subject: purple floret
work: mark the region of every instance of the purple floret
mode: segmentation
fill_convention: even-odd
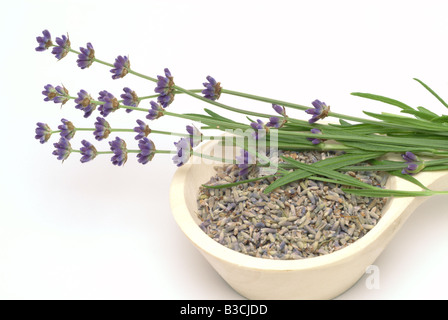
[[[81,154],[82,156],[80,160],[83,163],[93,160],[97,155],[97,151],[95,147],[89,142],[85,140],[82,140],[81,142],[83,146],[83,147],[80,148]]]
[[[119,107],[119,103],[117,99],[110,93],[105,90],[104,90],[99,93],[99,95],[100,95],[98,99],[99,101],[103,102],[98,109],[99,110],[101,115],[105,117],[111,113],[112,112],[116,111]]]
[[[179,141],[174,143],[177,149],[177,153],[176,154],[172,159],[174,163],[175,164],[179,167],[183,165],[189,160],[191,153],[191,149],[190,142],[185,138],[181,138]]]
[[[98,117],[96,118],[97,122],[95,122],[95,130],[93,133],[95,137],[96,140],[100,141],[107,138],[111,132],[111,128],[109,124],[104,118]]]
[[[46,50],[53,45],[51,38],[50,32],[47,30],[42,31],[43,37],[41,36],[36,37],[36,39],[39,45],[35,49],[35,50],[40,52]]]
[[[78,55],[77,64],[81,69],[84,69],[90,67],[94,61],[95,57],[95,52],[91,43],[87,43],[87,47],[86,48],[80,47],[80,52],[82,52]]]
[[[35,138],[39,140],[41,144],[45,143],[46,142],[50,139],[52,132],[49,126],[46,124],[39,122],[35,125],[37,125],[37,129],[36,127],[35,132],[36,133]]]
[[[174,98],[174,85],[173,78],[168,68],[163,69],[165,73],[165,77],[158,75],[157,78],[158,78],[157,85],[154,91],[159,94],[157,100],[163,108],[167,107],[173,102]]]
[[[221,83],[216,81],[213,77],[209,76],[206,77],[206,78],[208,82],[202,83],[205,88],[202,92],[203,93],[205,98],[215,101],[216,100],[220,98],[222,88],[221,88],[220,84]]]
[[[56,39],[56,43],[59,44],[53,48],[52,52],[58,60],[59,60],[65,57],[68,53],[71,48],[70,47],[70,43],[69,38],[64,35],[63,34],[61,38],[57,37]]]
[[[117,136],[116,139],[112,141],[109,142],[110,148],[114,155],[111,159],[112,163],[119,166],[123,165],[127,160],[127,152],[126,145],[125,141],[121,139]]]
[[[151,140],[146,137],[145,137],[140,140],[138,145],[141,152],[137,154],[138,162],[142,164],[145,164],[152,160],[155,154],[155,146],[152,140]]]
[[[113,73],[112,78],[115,79],[123,78],[129,71],[130,69],[130,62],[127,56],[118,56],[115,61],[114,65],[114,69],[111,69],[110,72]]]
[[[59,141],[59,142],[53,144],[56,149],[53,151],[53,155],[56,155],[58,160],[60,160],[64,161],[67,159],[71,152],[72,151],[70,143],[66,138],[62,137],[61,137]]]

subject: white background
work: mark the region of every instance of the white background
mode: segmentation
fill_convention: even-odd
[[[104,156],[82,166],[78,154],[73,154],[62,165],[51,153],[58,136],[43,146],[34,137],[35,123],[41,121],[56,129],[62,117],[71,120],[78,128],[92,126],[98,113],[85,120],[72,101],[61,107],[51,102],[44,102],[41,92],[46,84],[65,85],[73,96],[82,88],[94,95],[105,89],[118,96],[126,85],[141,95],[153,94],[154,84],[130,75],[114,81],[107,67],[95,64],[87,70],[78,69],[73,53],[58,62],[50,52],[35,52],[36,38],[46,28],[54,38],[68,33],[75,50],[91,41],[99,59],[112,62],[117,55],[130,55],[132,69],[154,77],[168,67],[174,76],[176,84],[186,88],[201,88],[207,74],[214,76],[225,88],[267,96],[308,105],[316,98],[323,100],[336,112],[362,116],[362,110],[396,112],[395,108],[351,96],[352,91],[372,92],[401,100],[413,106],[422,105],[438,113],[448,112],[412,78],[420,78],[448,100],[448,29],[446,1],[193,1],[31,1],[17,0],[3,3],[0,15],[1,66],[0,249],[0,299],[244,299],[227,285],[188,241],[172,219],[169,204],[169,187],[175,168],[169,156],[156,156],[150,165],[141,166],[132,154],[124,167],[116,167]],[[447,197],[440,196],[425,203],[415,212],[375,263],[380,269],[380,289],[368,289],[365,284],[366,275],[337,299],[448,299],[448,239],[446,231],[448,227]],[[206,105],[191,98],[178,96],[169,109],[173,112],[200,112]],[[117,112],[107,117],[112,126],[132,128],[144,114]],[[154,129],[182,132],[187,122],[163,118],[151,124]],[[239,107],[260,108],[261,112],[269,112],[269,106],[264,104],[253,105],[244,100],[223,97],[221,101]],[[153,139],[159,149],[170,149],[174,140],[168,136],[153,135]],[[77,132],[72,146],[78,147],[81,138],[96,142],[90,133]],[[132,134],[123,134],[130,148],[137,146]],[[99,143],[96,148],[104,150],[108,145]],[[296,117],[307,118],[304,113],[296,113]]]

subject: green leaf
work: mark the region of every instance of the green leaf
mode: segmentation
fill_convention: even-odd
[[[210,115],[213,118],[218,120],[227,122],[231,122],[235,123],[236,122],[232,120],[224,117],[216,113],[209,109],[205,108],[204,107],[204,111]]]
[[[340,188],[343,192],[360,196],[373,197],[408,197],[425,196],[429,196],[437,194],[447,194],[448,192],[433,191],[429,190],[417,191],[395,190],[385,189],[381,189],[377,188],[377,190],[368,189],[360,189]]]
[[[446,107],[448,108],[448,104],[439,96],[428,86],[420,80],[416,78],[413,79],[416,80],[418,82],[433,95]]]
[[[400,170],[396,171],[393,171],[389,172],[390,174],[398,177],[408,181],[422,188],[422,189],[429,190],[429,189],[414,177],[409,175],[403,174],[402,174]]]
[[[290,158],[282,157],[282,159],[286,161],[300,169],[302,169],[311,173],[323,176],[331,179],[338,180],[342,184],[350,186],[355,186],[357,187],[370,189],[371,188],[377,188],[373,186],[365,183],[364,183],[357,179],[348,175],[332,170],[327,169],[322,167],[316,167],[312,165],[305,164],[299,161]]]
[[[362,152],[364,153],[354,155],[350,154],[345,154],[338,156],[325,159],[317,162],[311,165],[319,168],[321,167],[325,167],[329,169],[338,169],[346,166],[355,164],[376,158],[382,155],[382,153],[370,153]],[[264,192],[267,193],[277,188],[292,182],[303,179],[307,178],[313,174],[302,170],[297,170],[284,175],[279,178],[267,187]]]
[[[369,93],[353,92],[352,95],[361,97],[378,101],[395,106],[396,106],[404,110],[413,110],[413,108],[404,103],[397,100],[378,95],[370,94]]]

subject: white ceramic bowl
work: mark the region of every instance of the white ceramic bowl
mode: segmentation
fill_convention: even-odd
[[[390,198],[383,210],[383,215],[376,226],[360,239],[346,247],[335,252],[323,256],[293,260],[274,260],[252,257],[232,250],[221,245],[204,233],[199,227],[200,220],[195,215],[197,208],[197,196],[200,185],[207,182],[215,173],[214,167],[216,163],[200,161],[196,158],[192,158],[189,162],[177,170],[172,181],[170,193],[170,203],[173,215],[180,228],[199,250],[225,281],[241,295],[249,299],[331,299],[341,294],[358,281],[387,245],[409,216],[427,197]],[[444,190],[448,184],[448,172],[427,172],[418,174],[418,179],[425,185],[434,190]],[[391,177],[388,181],[388,187],[397,190],[420,190],[415,185],[401,179]],[[213,154],[216,149],[217,142],[211,141],[203,145],[202,152],[206,154]]]

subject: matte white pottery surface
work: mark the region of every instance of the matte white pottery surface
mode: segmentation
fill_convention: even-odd
[[[430,197],[422,197],[390,198],[383,210],[383,215],[376,226],[363,237],[347,247],[333,253],[322,256],[295,260],[272,260],[252,257],[232,250],[221,245],[210,238],[198,226],[199,221],[195,214],[197,208],[196,201],[199,186],[208,181],[215,172],[213,168],[216,164],[210,161],[191,158],[189,162],[177,170],[172,181],[170,193],[170,204],[175,220],[185,234],[194,244],[225,281],[240,294],[249,299],[330,299],[339,295],[351,287],[365,272],[367,267],[371,265],[380,254],[413,211],[424,201]],[[434,190],[444,190],[448,184],[448,172],[427,172],[419,174],[417,178],[426,186]],[[419,190],[418,187],[404,180],[391,177],[388,182],[388,187],[398,190]],[[210,141],[202,146],[202,152],[208,154],[216,154],[216,142]]]

